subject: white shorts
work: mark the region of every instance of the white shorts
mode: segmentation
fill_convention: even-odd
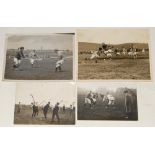
[[[98,58],[99,56],[96,54],[92,54],[90,59]]]
[[[56,64],[56,68],[60,67],[61,65],[60,64]]]
[[[13,60],[16,66],[17,65],[21,63],[21,60],[20,60],[15,57],[14,56],[14,60]]]
[[[31,58],[30,61],[31,65],[32,63],[33,65],[35,60]]]

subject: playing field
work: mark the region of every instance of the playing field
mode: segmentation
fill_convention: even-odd
[[[69,80],[73,79],[73,60],[72,55],[68,55],[66,56],[71,56],[70,58],[66,59],[62,67],[62,71],[60,72],[55,72],[55,66],[57,59],[45,58],[43,60],[39,61],[35,61],[34,66],[34,67],[31,66],[30,61],[29,59],[22,59],[21,64],[18,70],[13,68],[13,58],[10,58],[10,60],[8,55],[7,54],[6,61],[5,73],[4,77],[5,79],[18,80]],[[57,56],[58,55],[53,54],[53,56]]]
[[[112,56],[112,60],[106,59],[106,55],[101,54],[96,63],[95,60],[90,60],[91,55],[90,51],[93,50],[98,50],[98,49],[101,45],[97,43],[82,42],[78,42],[78,79],[83,80],[94,79],[98,80],[107,79],[111,79],[122,80],[120,79],[127,80],[149,80],[151,79],[150,72],[150,57],[148,44],[142,43],[134,43],[133,45],[141,50],[138,52],[137,59],[133,59],[133,58],[126,54],[126,55],[121,54],[120,56],[116,56],[114,53]],[[124,43],[122,44],[117,44],[111,45],[115,48],[113,49],[117,48],[122,49],[122,47],[129,49],[131,45],[132,44],[130,43]],[[143,48],[147,50],[143,54],[141,51]]]
[[[23,105],[20,113],[17,113],[17,106],[15,106],[14,121],[15,124],[25,124],[42,125],[50,125],[54,124],[59,125],[66,125],[75,124],[75,111],[71,111],[73,112],[70,114],[70,110],[68,109],[67,108],[64,114],[60,109],[59,115],[60,119],[60,120],[59,124],[56,119],[56,117],[54,122],[51,122],[52,118],[52,113],[51,109],[49,109],[47,117],[47,119],[44,118],[43,111],[40,107],[39,110],[39,115],[34,118],[32,118],[32,108],[29,106],[24,105],[24,107]]]
[[[150,63],[148,58],[132,59],[128,58],[122,59],[123,58],[119,59],[120,58],[110,60],[108,59],[99,59],[96,64],[95,61],[95,60],[84,59],[87,58],[89,56],[90,58],[90,54],[79,54],[78,61],[78,77],[80,80],[95,79],[114,79],[139,80],[150,80]]]

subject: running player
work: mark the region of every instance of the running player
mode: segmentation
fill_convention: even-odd
[[[36,55],[36,50],[34,50],[30,53],[29,58],[30,56],[30,61],[32,68],[34,65],[35,59],[38,58],[37,53]]]
[[[24,53],[24,47],[20,47],[19,49],[18,47],[18,50],[15,55],[14,58],[14,63],[13,67],[15,68],[19,68],[19,67],[21,63],[21,59],[26,57],[24,56],[23,51]]]
[[[56,62],[55,72],[60,71],[62,71],[62,66],[64,62],[64,60],[65,59],[61,58]]]

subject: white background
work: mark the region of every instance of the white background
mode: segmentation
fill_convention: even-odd
[[[154,128],[89,128],[87,127],[83,128],[65,127],[67,128],[37,127],[16,127],[14,128],[0,128],[0,154],[11,154],[22,155],[35,154],[39,155],[56,154],[78,154],[86,154],[90,155],[95,154],[121,155],[142,154],[154,155],[155,151],[154,147],[155,135]],[[34,26],[45,26],[49,27],[54,26],[81,26],[92,27],[96,26],[98,27],[109,26],[113,27],[118,26],[137,27],[141,26],[143,27],[148,26],[152,27],[155,26],[154,13],[155,15],[154,1],[148,0],[141,1],[131,0],[110,0],[106,1],[100,0],[89,1],[79,0],[76,1],[72,0],[63,1],[59,0],[54,1],[50,0],[37,1],[27,0],[15,0],[11,1],[7,0],[4,1],[0,0],[0,26]],[[148,104],[150,100],[153,102],[155,98],[150,98]],[[145,115],[149,115],[149,111],[148,113]],[[9,115],[10,110],[8,112]]]
[[[153,58],[155,57],[153,42],[155,41],[155,28],[149,28],[150,36],[150,42],[149,46],[151,50],[150,51],[150,62],[152,77],[152,81],[142,80],[144,81],[136,80],[138,81],[129,80],[123,81],[125,80],[118,80],[118,85],[123,86],[133,84],[137,88],[138,108],[138,121],[77,121],[76,125],[79,126],[139,126],[155,126],[155,105],[154,100],[155,88],[155,84],[152,82],[155,81],[155,75],[154,77],[155,71],[154,72],[155,66],[155,62]],[[0,99],[1,97],[0,110],[1,115],[0,122],[0,126],[13,126],[14,124],[14,115],[15,95],[16,87],[15,89],[15,84],[16,83],[4,81],[0,83]],[[0,55],[1,55],[0,59],[1,65],[0,67],[1,75],[3,75],[3,66],[5,63],[5,34],[12,33],[16,34],[23,33],[41,33],[62,32],[76,32],[76,28],[23,28],[0,28]],[[107,80],[109,81],[104,80],[100,80],[100,84],[99,81],[95,80],[95,84],[99,83],[99,85],[104,85],[108,83],[109,87],[114,83],[115,85],[116,81],[117,80]],[[30,83],[35,81],[25,81],[26,85]],[[90,82],[93,86],[93,80],[90,81],[90,80],[86,82]],[[46,84],[51,81],[45,81]],[[77,67],[78,66],[76,62],[76,69]],[[81,83],[79,82],[78,86]],[[84,82],[86,81],[82,81],[80,82]]]

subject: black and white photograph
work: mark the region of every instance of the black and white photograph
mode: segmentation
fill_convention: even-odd
[[[149,29],[145,28],[83,28],[77,30],[78,50],[78,79],[81,80],[109,80],[107,79],[114,80],[151,80],[150,61],[149,37]]]
[[[122,120],[126,121],[128,120],[132,121],[136,121],[138,120],[138,116],[137,95],[137,90],[135,86],[136,85],[131,84],[115,83],[91,83],[87,82],[89,83],[79,83],[78,86],[78,95],[77,99],[78,111],[78,120]]]
[[[14,115],[14,124],[33,125],[74,125],[75,123],[75,110],[76,94],[75,84],[71,83],[33,83],[29,84],[23,83],[19,83],[21,84],[17,84],[16,91],[16,97]]]
[[[43,35],[45,34],[39,35],[40,34],[32,35],[8,35],[6,41],[6,58],[4,75],[4,79],[9,80],[72,80],[73,78],[73,67],[74,37],[74,33],[62,33],[58,34],[53,34]]]

